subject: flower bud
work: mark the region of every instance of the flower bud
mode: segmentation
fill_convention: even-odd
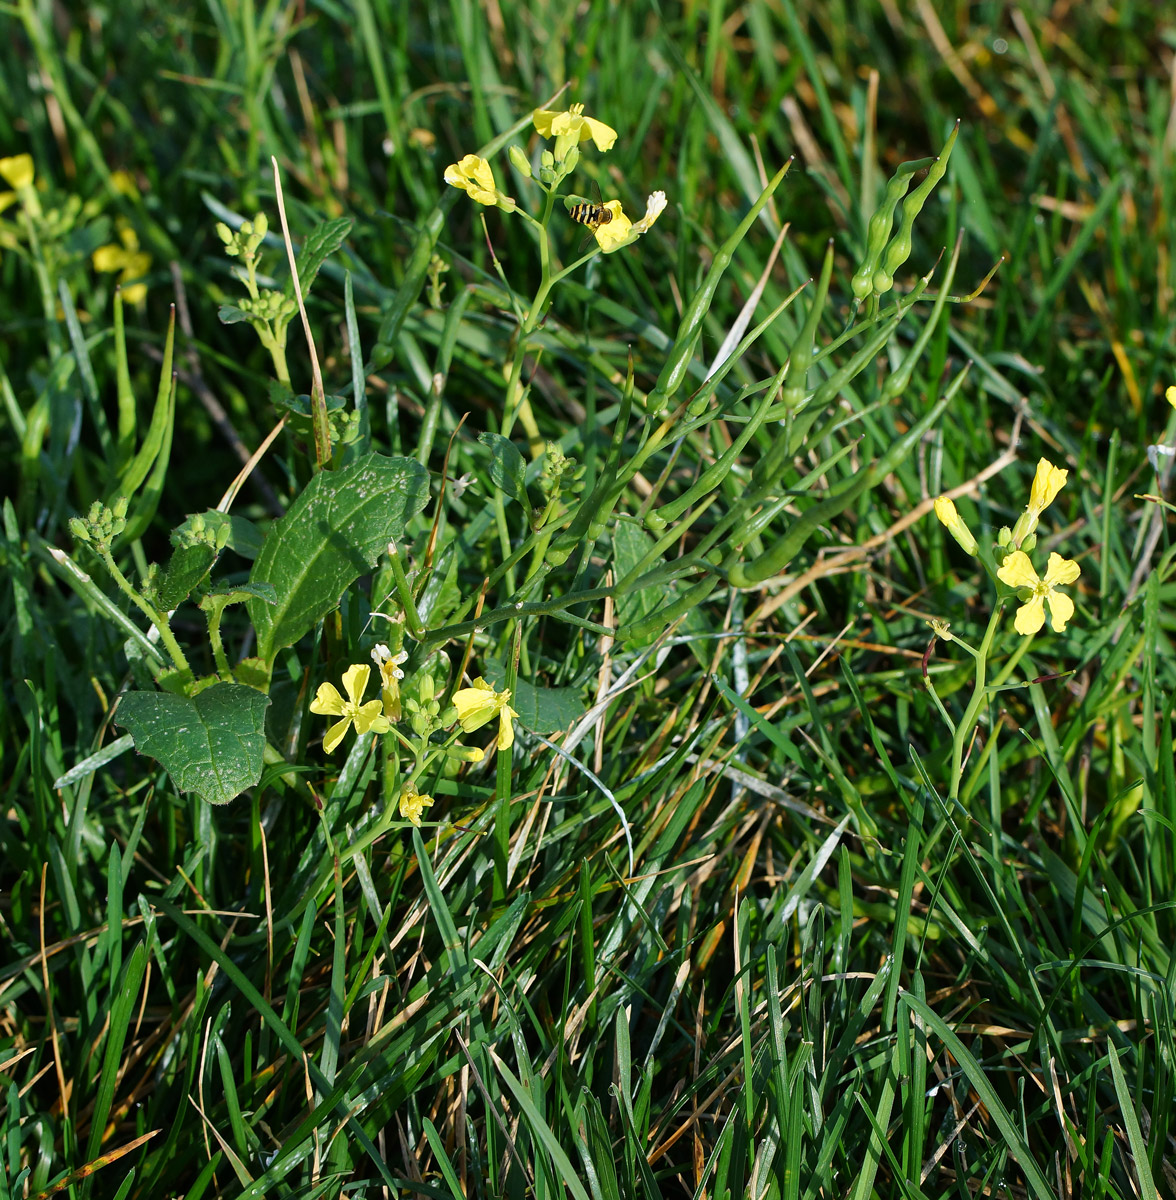
[[[530,163],[524,151],[518,145],[513,145],[509,148],[508,155],[510,160],[513,165],[524,177],[529,178],[533,175]]]
[[[939,496],[934,505],[936,516],[965,552],[976,557],[978,548],[974,537],[958,513],[952,500],[945,496]]]

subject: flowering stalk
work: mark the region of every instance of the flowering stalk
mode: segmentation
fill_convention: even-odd
[[[974,660],[974,683],[971,697],[959,721],[954,723],[937,696],[924,664],[924,682],[953,736],[949,779],[949,799],[959,800],[966,747],[970,744],[988,693],[1005,686],[1027,651],[1034,637],[1046,623],[1046,609],[1054,632],[1063,632],[1074,615],[1074,601],[1059,589],[1076,582],[1081,571],[1077,563],[1051,552],[1044,577],[1039,577],[1029,556],[1036,546],[1036,531],[1042,512],[1052,503],[1066,482],[1067,471],[1053,466],[1044,458],[1039,461],[1027,506],[1012,529],[1002,527],[991,555],[980,547],[950,498],[941,495],[934,503],[936,517],[965,553],[980,560],[994,583],[1015,590],[1011,592],[998,588],[984,637],[976,650],[960,642]],[[1020,602],[1013,626],[1022,638],[1002,667],[993,684],[988,682],[987,669],[1006,601],[1015,595]],[[948,632],[946,622],[933,621],[934,637],[949,641],[960,641]]]

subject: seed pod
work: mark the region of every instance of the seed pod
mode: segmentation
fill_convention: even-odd
[[[902,222],[898,233],[886,251],[880,274],[889,277],[888,287],[892,285],[894,275],[910,255],[912,246],[913,224],[930,193],[946,172],[947,164],[959,130],[961,122],[957,121],[940,154],[931,166],[924,180],[904,201]],[[879,281],[879,273],[876,273],[875,282]]]

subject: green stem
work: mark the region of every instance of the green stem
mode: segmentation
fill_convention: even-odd
[[[140,610],[156,628],[163,643],[178,670],[191,673],[191,669],[183,652],[167,624],[166,617],[147,602],[125,577],[115,562],[108,546],[100,543],[95,547],[111,575],[120,589]]]
[[[963,756],[965,747],[977,723],[979,712],[986,698],[986,672],[988,656],[998,628],[1003,607],[1003,600],[998,600],[994,606],[984,637],[975,656],[975,682],[972,697],[953,735],[952,744],[952,759],[949,798],[957,802],[963,769]]]
[[[208,613],[208,629],[210,642],[218,675],[227,682],[233,682],[234,676],[224,648],[220,628],[225,606],[220,605]]]
[[[551,290],[557,278],[551,275],[551,258],[548,228],[555,200],[555,192],[548,192],[542,219],[538,224],[541,280],[519,333],[503,412],[502,436],[508,437],[516,419],[521,421],[532,443],[540,442],[539,433],[529,403],[524,397],[521,378],[529,337],[539,325]]]
[[[404,611],[408,629],[414,640],[419,641],[424,638],[426,630],[418,615],[410,586],[405,575],[395,543],[390,541],[388,546],[391,567],[398,597]]]

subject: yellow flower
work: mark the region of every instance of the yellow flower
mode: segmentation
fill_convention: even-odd
[[[349,667],[341,679],[348,697],[346,701],[331,683],[321,683],[309,710],[318,715],[342,717],[327,731],[323,742],[324,750],[330,754],[339,745],[349,726],[354,725],[357,734],[362,735],[370,731],[382,733],[390,729],[389,721],[382,713],[382,704],[379,699],[360,704],[360,700],[366,688],[370,672],[370,666],[358,664]]]
[[[33,160],[31,154],[26,153],[8,157],[0,158],[0,175],[11,188],[18,191],[31,186],[33,182],[35,173]]]
[[[1028,589],[1028,596],[1018,610],[1015,619],[1015,630],[1024,636],[1034,634],[1042,628],[1045,620],[1044,605],[1048,603],[1052,627],[1056,633],[1064,631],[1074,612],[1074,603],[1068,596],[1058,591],[1058,587],[1074,583],[1079,578],[1080,568],[1076,561],[1064,559],[1055,552],[1050,555],[1044,579],[1039,579],[1028,556],[1022,551],[1017,550],[1009,554],[997,572],[997,577],[1005,584],[1020,589]]]
[[[0,193],[0,213],[20,199],[31,216],[37,216],[40,212],[40,204],[33,187],[35,171],[32,156],[26,153],[0,159],[0,176],[13,190]]]
[[[1031,495],[1027,511],[1033,512],[1039,515],[1053,500],[1067,481],[1068,470],[1055,467],[1043,457],[1038,463],[1033,483],[1031,487]]]
[[[110,244],[97,248],[92,255],[93,267],[100,272],[121,272],[118,281],[125,300],[132,304],[139,304],[145,299],[147,288],[145,283],[130,281],[140,280],[149,270],[152,260],[150,254],[140,250],[137,235],[128,225],[118,231],[122,245]]]
[[[548,110],[533,110],[532,119],[536,130],[545,138],[555,137],[557,141],[554,156],[557,161],[563,161],[570,147],[591,138],[600,152],[611,150],[617,136],[616,131],[604,123],[583,115],[583,104],[573,104],[569,110],[559,112]]]
[[[612,214],[609,221],[598,225],[594,230],[595,238],[602,251],[609,254],[628,242],[633,225],[623,211],[620,200],[612,200],[601,206]]]
[[[1176,385],[1166,388],[1165,396],[1168,402],[1174,407],[1176,407]]]
[[[966,553],[973,556],[977,554],[977,543],[966,524],[959,515],[953,501],[945,495],[941,495],[933,502],[936,516]]]
[[[1015,524],[1012,535],[1014,543],[1019,547],[1024,543],[1025,539],[1034,534],[1041,514],[1055,498],[1066,482],[1069,471],[1053,466],[1046,458],[1041,458],[1037,466],[1028,505]]]
[[[637,222],[631,222],[622,209],[620,201],[612,200],[602,206],[613,214],[610,221],[595,228],[594,235],[603,252],[610,253],[633,242],[650,228],[667,205],[664,192],[658,191],[648,197],[646,215]]]
[[[418,794],[413,783],[406,783],[402,789],[399,804],[400,816],[416,827],[420,827],[422,812],[435,802],[432,796],[425,794]]]
[[[468,193],[472,199],[485,206],[499,206],[510,213],[517,207],[515,200],[499,191],[489,161],[469,153],[457,163],[446,167],[444,174],[445,182]]]
[[[466,733],[476,731],[497,715],[500,723],[497,744],[500,750],[508,749],[513,743],[514,738],[512,718],[519,716],[509,705],[511,694],[509,689],[497,693],[482,677],[477,677],[471,687],[456,691],[451,701],[457,710],[459,722]]]

